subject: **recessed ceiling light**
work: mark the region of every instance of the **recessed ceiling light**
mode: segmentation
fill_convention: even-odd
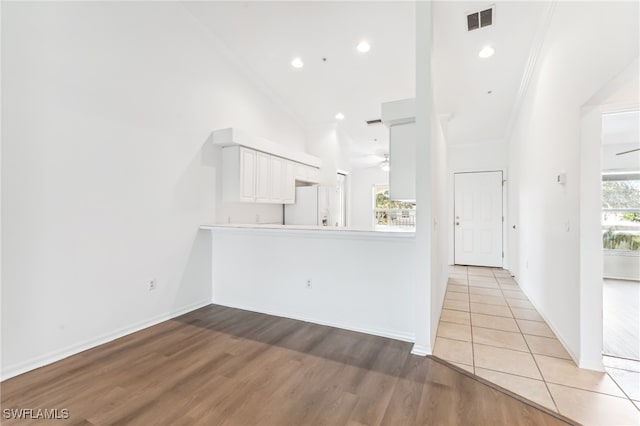
[[[478,54],[479,57],[482,58],[488,58],[492,56],[494,54],[495,50],[490,46],[485,46]]]
[[[296,57],[291,61],[291,65],[295,68],[302,68],[304,65],[303,61],[298,57]]]
[[[371,47],[369,43],[366,41],[361,41],[357,46],[357,50],[362,53],[366,53],[370,51]]]
[[[337,113],[335,116],[336,119],[339,120],[343,120],[345,117],[343,113]]]

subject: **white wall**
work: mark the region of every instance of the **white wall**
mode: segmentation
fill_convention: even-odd
[[[222,191],[222,187],[218,184],[215,189],[216,199],[216,223],[225,224],[231,223],[232,224],[283,224],[283,204],[254,203],[239,203],[223,202],[221,197]],[[221,170],[220,156],[215,156],[218,166],[217,171]],[[217,173],[217,183],[222,181]]]
[[[411,353],[419,355],[431,354],[435,337],[432,333],[433,325],[432,302],[432,237],[433,205],[432,190],[437,183],[433,182],[432,167],[424,167],[432,164],[433,155],[432,142],[434,133],[433,128],[433,96],[431,62],[432,52],[432,6],[430,2],[416,2],[416,146],[416,259],[414,301],[414,309],[416,314],[415,335],[415,343]]]
[[[374,221],[373,214],[374,202],[373,189],[374,185],[384,185],[388,184],[388,173],[381,170],[378,166],[352,170],[349,178],[351,181],[351,227],[358,229],[373,229]]]
[[[307,152],[320,158],[322,162],[320,170],[320,185],[337,186],[337,170],[349,171],[351,166],[346,155],[345,146],[347,136],[338,130],[337,123],[325,123],[323,124],[308,125],[306,128],[305,137],[307,145]]]
[[[212,230],[213,303],[344,328],[413,342],[415,322],[411,307],[413,301],[415,261],[415,240],[410,234],[395,236],[390,233],[375,234],[371,233],[339,231],[263,230],[224,228]],[[306,286],[311,279],[311,287]]]
[[[431,344],[434,345],[448,280],[448,256],[450,243],[449,235],[448,204],[448,187],[440,183],[445,182],[448,175],[447,170],[448,149],[444,132],[439,118],[435,115],[435,105],[432,111],[431,168],[433,186],[432,197],[431,271]]]
[[[498,141],[458,144],[449,144],[447,148],[447,154],[448,166],[450,173],[470,171],[478,171],[501,170],[506,168],[508,163],[508,146],[506,141],[498,140]]]
[[[638,3],[579,3],[561,2],[557,5],[527,91],[521,104],[509,142],[509,197],[514,207],[510,212],[513,223],[518,225],[517,235],[513,240],[516,247],[511,248],[511,259],[518,261],[517,278],[521,286],[576,360],[583,366],[596,366],[599,360],[582,358],[580,324],[580,108],[600,87],[613,78],[638,56]],[[554,178],[560,171],[566,173],[567,185],[558,185]]]
[[[219,174],[217,152],[206,143],[212,129],[234,126],[304,152],[304,131],[264,95],[230,61],[218,44],[178,3],[103,2],[99,3],[15,3],[2,4],[2,123],[2,378],[7,377],[211,301],[210,243],[208,232],[198,232],[198,225],[215,220],[216,178]],[[151,293],[146,288],[150,279],[157,279],[158,288]]]

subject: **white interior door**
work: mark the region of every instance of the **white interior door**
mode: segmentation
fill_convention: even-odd
[[[502,200],[503,180],[502,171],[489,172],[456,173],[454,180],[454,228],[455,264],[498,267],[502,267],[503,253],[502,241],[503,215]]]

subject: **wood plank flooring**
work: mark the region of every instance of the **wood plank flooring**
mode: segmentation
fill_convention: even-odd
[[[603,279],[603,326],[604,330],[603,351],[605,355],[625,358],[640,361],[640,282],[619,280]]]
[[[428,358],[410,355],[411,344],[349,331],[218,306],[211,305],[1,383],[2,409],[68,409],[69,419],[50,421],[60,425],[377,425],[550,425],[566,423]],[[3,424],[48,424],[42,420],[3,420]]]

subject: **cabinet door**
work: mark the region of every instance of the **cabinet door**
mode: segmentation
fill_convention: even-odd
[[[257,152],[256,157],[257,164],[256,189],[256,201],[266,203],[271,201],[271,184],[270,155],[261,152]]]
[[[295,166],[293,162],[285,160],[285,170],[283,182],[283,204],[291,204],[295,203]]]
[[[241,147],[240,152],[240,171],[239,180],[240,193],[239,195],[240,201],[251,202],[255,202],[256,192],[256,151],[249,150]]]
[[[283,203],[284,193],[283,187],[284,179],[284,159],[275,156],[271,156],[270,160],[271,162],[271,180],[271,201],[275,203]]]

